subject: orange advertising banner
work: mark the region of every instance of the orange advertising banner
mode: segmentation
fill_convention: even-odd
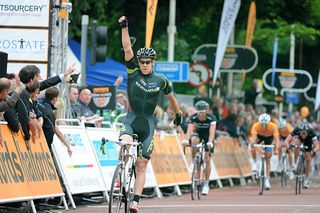
[[[217,140],[218,140],[218,144],[216,144],[215,149],[215,151],[213,157],[213,161],[216,167],[217,172],[219,177],[221,178],[230,177],[240,177],[241,175],[240,169],[237,162],[234,151],[234,146],[232,138],[223,136],[219,136]]]
[[[241,172],[241,176],[245,177],[248,176],[252,175],[251,166],[249,159],[250,158],[246,148],[242,147],[238,145],[235,145],[234,150],[236,159]]]
[[[21,161],[21,159],[17,151],[17,145],[14,141],[12,134],[7,125],[1,124],[0,127],[2,135],[4,140],[3,141],[2,146],[0,146],[0,190],[0,203],[9,202],[7,201],[32,200],[32,193],[29,187],[27,177]]]
[[[26,172],[26,176],[31,190],[34,197],[38,198],[43,196],[48,197],[48,195],[62,195],[64,194],[62,190],[58,175],[49,149],[42,131],[41,138],[37,139],[36,143],[31,142],[31,149],[27,150],[21,131],[19,131],[17,135],[14,135],[14,140],[17,145],[18,152],[21,158],[22,164]]]
[[[157,6],[158,0],[148,0],[147,4],[146,17],[146,29],[145,46],[149,48],[150,48],[152,37],[154,25],[154,23],[156,15]]]
[[[64,195],[62,190],[57,172],[45,139],[42,132],[41,137],[35,144],[31,142],[31,149],[27,150],[21,131],[17,133],[12,133],[7,125],[1,125],[2,133],[4,137],[3,147],[0,146],[0,156],[1,160],[0,167],[0,202],[20,200],[27,200],[31,195],[31,198],[41,198],[55,196],[60,196]]]
[[[155,134],[154,139],[154,149],[153,154],[151,160],[153,167],[157,183],[159,187],[175,185],[179,184],[190,183],[191,179],[190,175],[187,168],[180,146],[177,140],[177,135],[166,135],[163,141],[160,141],[160,138],[158,134]]]

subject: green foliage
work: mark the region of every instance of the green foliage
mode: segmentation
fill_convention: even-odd
[[[319,68],[319,62],[320,54],[318,50],[320,46],[319,32],[320,26],[319,22],[320,14],[319,10],[320,6],[320,0],[270,0],[266,1],[256,1],[257,11],[257,18],[252,46],[257,50],[259,60],[257,68],[252,72],[247,74],[244,88],[250,87],[253,78],[262,78],[263,72],[271,67],[274,38],[277,37],[279,41],[277,67],[288,67],[290,44],[290,33],[294,32],[296,40],[296,62],[300,61],[299,68],[311,71],[315,73]],[[90,23],[94,20],[98,20],[98,25],[107,25],[109,30],[108,33],[108,57],[121,61],[123,60],[123,53],[121,50],[121,32],[118,23],[118,18],[122,15],[126,15],[129,19],[129,23],[130,35],[137,38],[137,42],[132,48],[136,50],[144,45],[145,38],[146,0],[132,0],[128,1],[122,0],[113,1],[109,0],[98,1],[94,0],[74,0],[72,13],[70,14],[69,37],[74,38],[80,41],[81,31],[81,14],[88,14],[90,17]],[[191,56],[197,47],[202,44],[207,43],[215,44],[217,41],[222,10],[224,1],[222,0],[199,0],[195,1],[177,1],[176,14],[176,24],[177,32],[175,38],[175,61],[190,61]],[[164,1],[158,1],[158,6],[152,41],[152,45],[159,54],[158,60],[167,60],[168,43],[167,32],[167,28],[169,17],[169,0]],[[245,42],[247,20],[250,1],[242,1],[235,28],[235,44],[244,44]],[[185,83],[175,83],[175,90],[183,92],[189,91],[193,92],[196,91]]]

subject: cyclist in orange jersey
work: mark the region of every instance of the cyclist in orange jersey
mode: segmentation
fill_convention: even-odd
[[[287,123],[285,119],[280,117],[278,127],[279,135],[280,145],[278,148],[278,163],[277,172],[280,172],[281,170],[281,166],[280,162],[281,156],[281,147],[285,145],[284,141],[285,141],[286,138],[293,130],[294,129],[290,123]],[[292,161],[292,156],[290,153],[288,156],[289,162],[290,167],[291,169]],[[294,175],[290,168],[289,176],[289,179],[293,179]]]
[[[265,145],[269,145],[273,144],[276,145],[275,152],[276,154],[277,152],[277,148],[279,144],[279,134],[277,125],[272,122],[271,123],[271,118],[269,114],[264,113],[259,116],[258,121],[253,124],[251,132],[252,135],[250,139],[250,144],[248,147],[248,151],[252,153],[252,148],[253,144],[258,143],[258,144],[262,142],[263,141]],[[266,166],[266,170],[265,189],[267,190],[271,189],[270,180],[270,161],[272,154],[272,148],[267,148],[265,151]],[[256,159],[254,159],[253,170],[256,169]],[[253,154],[253,158],[255,158],[254,156]]]

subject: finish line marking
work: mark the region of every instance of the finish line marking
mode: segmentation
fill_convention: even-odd
[[[191,207],[195,208],[204,207],[320,207],[320,205],[309,204],[295,205],[276,205],[272,204],[268,205],[264,204],[223,204],[204,204],[202,205],[146,205],[138,207],[140,208],[180,208]],[[91,205],[93,206],[86,206],[89,208],[105,208],[109,207],[107,205],[95,206]]]

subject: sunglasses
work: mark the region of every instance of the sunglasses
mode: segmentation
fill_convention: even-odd
[[[141,64],[145,64],[148,65],[153,62],[151,61],[153,60],[139,60],[140,65]]]
[[[301,135],[305,136],[308,135],[308,132],[300,132],[300,136]]]

